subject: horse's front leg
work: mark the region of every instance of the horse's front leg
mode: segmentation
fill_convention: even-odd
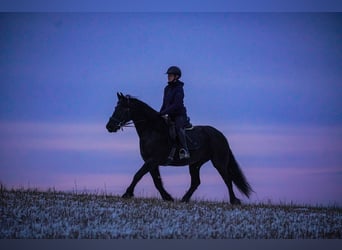
[[[161,195],[163,199],[163,200],[170,201],[174,201],[174,200],[171,195],[167,192],[163,186],[162,180],[160,174],[159,168],[157,165],[157,167],[152,169],[150,172],[151,175],[153,179],[155,186]]]
[[[135,187],[137,184],[146,173],[152,170],[157,167],[157,165],[150,162],[145,162],[143,166],[138,170],[134,176],[132,181],[130,185],[127,189],[125,193],[123,194],[122,198],[130,198],[134,196],[134,191]]]

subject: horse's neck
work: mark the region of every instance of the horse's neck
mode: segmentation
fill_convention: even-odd
[[[162,131],[165,125],[162,119],[155,110],[150,107],[146,104],[139,104],[139,109],[135,109],[133,120],[134,123],[139,136],[143,136],[146,134],[151,133],[151,131]]]

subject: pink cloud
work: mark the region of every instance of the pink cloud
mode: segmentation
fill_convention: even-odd
[[[0,142],[0,147],[11,149],[41,150],[54,150],[77,151],[100,151],[135,152],[139,150],[139,146],[136,134],[133,130],[125,131],[125,134],[121,133],[113,134],[109,134],[106,130],[104,124],[96,124],[54,123],[0,123],[0,129],[4,132],[6,139]]]
[[[332,126],[275,126],[229,125],[224,125],[222,130],[227,137],[233,150],[242,154],[263,154],[267,155],[284,154],[296,154],[314,152],[320,153],[325,152],[342,153],[342,127]]]
[[[293,168],[287,169],[261,168],[245,171],[248,176],[251,184],[256,192],[252,195],[250,200],[244,197],[236,190],[236,195],[245,202],[265,202],[272,201],[273,203],[284,202],[294,202],[302,204],[314,204],[333,203],[342,204],[342,192],[340,188],[340,184],[336,181],[331,181],[331,175],[336,175],[337,168],[332,168],[322,172],[317,170]],[[83,174],[67,174],[50,176],[46,176],[45,182],[35,186],[33,180],[30,186],[45,189],[54,187],[58,190],[85,192],[95,192],[100,193],[105,192],[116,195],[122,195],[132,180],[134,174]],[[215,169],[211,167],[201,173],[201,184],[194,194],[193,199],[203,199],[223,201],[229,201],[228,191],[223,181]],[[190,178],[187,168],[176,169],[171,167],[161,168],[161,173],[164,185],[167,191],[175,198],[180,199],[185,193],[190,185]],[[161,197],[154,186],[151,176],[147,174],[138,184],[135,191],[137,197]],[[17,186],[23,186],[19,182]]]
[[[134,129],[127,129],[123,132],[119,132],[114,134],[109,134],[106,130],[103,124],[69,123],[12,123],[0,122],[0,128],[5,137],[6,141],[2,141],[2,147],[18,147],[47,150],[77,150],[81,151],[104,150],[117,150],[121,152],[126,151],[136,151],[139,149],[138,138]],[[233,151],[239,154],[281,154],[309,152],[331,152],[342,153],[342,127],[305,127],[283,126],[267,126],[237,125],[231,124],[229,125],[218,126],[218,128],[223,127],[222,131],[228,139]]]

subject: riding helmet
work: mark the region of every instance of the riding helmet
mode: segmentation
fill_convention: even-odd
[[[182,74],[180,68],[176,66],[172,66],[170,67],[169,67],[166,73],[167,74],[172,74],[180,76],[178,77],[180,78]]]

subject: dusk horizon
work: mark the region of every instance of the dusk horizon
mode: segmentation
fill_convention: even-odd
[[[109,134],[105,126],[116,105],[118,92],[135,96],[157,110],[161,107],[163,90],[167,81],[165,73],[169,66],[176,65],[182,68],[185,94],[185,104],[193,125],[210,125],[221,131],[227,139],[234,155],[255,193],[248,199],[236,190],[236,195],[245,203],[258,203],[263,202],[342,206],[342,70],[342,14],[336,13],[89,13],[0,13],[0,20],[0,82],[0,184],[10,188],[32,188],[45,189],[54,188],[59,191],[73,191],[106,192],[116,195],[122,195],[130,183],[135,173],[143,164],[140,154],[138,137],[134,127]],[[228,190],[216,169],[208,162],[200,170],[201,184],[191,199],[209,200],[229,202]],[[185,167],[160,167],[161,175],[166,190],[176,199],[181,199],[190,185],[189,169]],[[147,173],[135,189],[135,197],[161,197],[154,186],[151,176]]]

